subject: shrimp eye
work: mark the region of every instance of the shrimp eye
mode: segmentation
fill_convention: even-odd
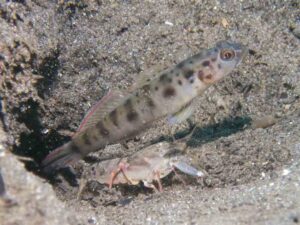
[[[220,56],[222,60],[226,60],[227,61],[233,59],[235,55],[235,52],[234,51],[229,49],[224,49],[226,50],[222,50],[220,54]]]

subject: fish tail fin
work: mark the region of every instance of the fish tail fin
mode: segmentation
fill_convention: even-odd
[[[70,142],[62,146],[49,153],[46,157],[42,162],[42,166],[43,170],[45,173],[49,173],[52,171],[54,171],[64,167],[66,167],[73,164],[79,160],[81,157],[82,159],[82,154],[79,152],[77,148],[72,148],[72,143],[71,145]]]

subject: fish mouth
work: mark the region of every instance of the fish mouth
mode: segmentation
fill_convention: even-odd
[[[237,62],[236,66],[238,66],[246,56],[248,54],[249,50],[245,45],[240,44],[239,46],[239,50],[237,52]]]

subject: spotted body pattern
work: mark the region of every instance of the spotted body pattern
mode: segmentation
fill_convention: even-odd
[[[42,163],[46,170],[59,168],[73,163],[91,152],[97,151],[109,144],[117,143],[129,138],[133,137],[152,125],[154,121],[169,115],[174,117],[176,122],[180,122],[187,118],[192,113],[186,113],[191,108],[190,106],[195,98],[205,91],[208,87],[220,80],[229,73],[240,63],[246,52],[246,48],[240,44],[224,41],[216,44],[214,48],[208,49],[181,62],[177,65],[171,68],[149,77],[136,85],[134,89],[126,92],[109,92],[96,106],[92,108],[83,121],[76,135],[67,143],[49,154]]]

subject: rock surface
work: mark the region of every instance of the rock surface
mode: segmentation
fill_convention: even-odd
[[[5,153],[0,158],[1,172],[6,186],[7,192],[6,198],[10,198],[11,203],[4,203],[0,204],[0,224],[7,225],[24,225],[30,225],[47,224],[51,225],[60,224],[78,224],[80,221],[74,210],[66,206],[66,204],[58,200],[53,189],[50,185],[40,178],[31,173],[27,172],[23,163],[10,153]],[[0,202],[2,201],[0,197]]]

